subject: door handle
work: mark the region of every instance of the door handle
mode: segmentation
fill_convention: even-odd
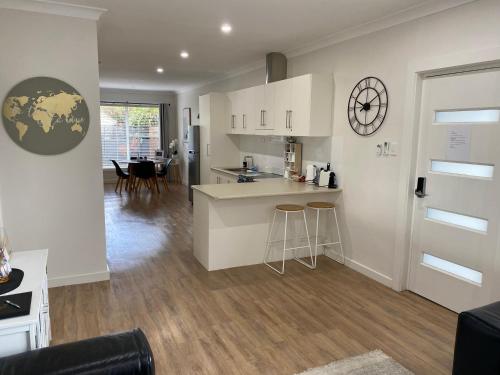
[[[423,198],[427,195],[426,192],[426,178],[424,177],[418,177],[417,182],[417,186],[415,190],[415,195],[419,198]]]

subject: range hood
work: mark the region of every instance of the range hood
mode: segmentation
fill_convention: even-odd
[[[275,52],[271,52],[266,55],[266,83],[269,83],[286,79],[287,77],[287,61],[286,56],[281,53]]]

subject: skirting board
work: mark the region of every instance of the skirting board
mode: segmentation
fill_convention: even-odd
[[[110,280],[110,272],[108,266],[106,271],[99,272],[86,274],[81,274],[51,278],[48,279],[48,284],[49,288],[71,285],[90,283]]]
[[[345,265],[350,268],[390,288],[393,288],[392,282],[392,278],[368,267],[356,261],[349,258],[345,257]],[[333,259],[335,258],[325,255]]]

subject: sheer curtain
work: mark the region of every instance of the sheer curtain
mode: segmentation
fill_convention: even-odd
[[[169,151],[168,146],[170,142],[170,121],[169,114],[170,104],[166,103],[162,103],[160,106],[160,123],[162,143],[162,148],[164,151],[164,155],[167,156]]]

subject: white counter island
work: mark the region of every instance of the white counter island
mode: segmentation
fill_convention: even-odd
[[[208,271],[235,267],[263,263],[269,226],[275,206],[279,204],[291,203],[304,205],[311,201],[327,201],[334,202],[342,189],[319,188],[313,185],[288,181],[283,179],[272,179],[253,183],[229,184],[214,184],[193,186],[194,208],[193,230],[194,234],[194,255]],[[296,235],[298,241],[307,241],[301,222],[289,219],[288,236]],[[278,260],[281,256],[280,248],[283,244],[282,224],[280,221],[278,227],[271,239],[276,242],[277,248],[273,248],[272,257]],[[312,244],[315,227],[315,216],[307,216]],[[330,222],[330,226],[321,232],[330,232],[332,228]],[[298,215],[291,215],[292,218],[303,219]]]

